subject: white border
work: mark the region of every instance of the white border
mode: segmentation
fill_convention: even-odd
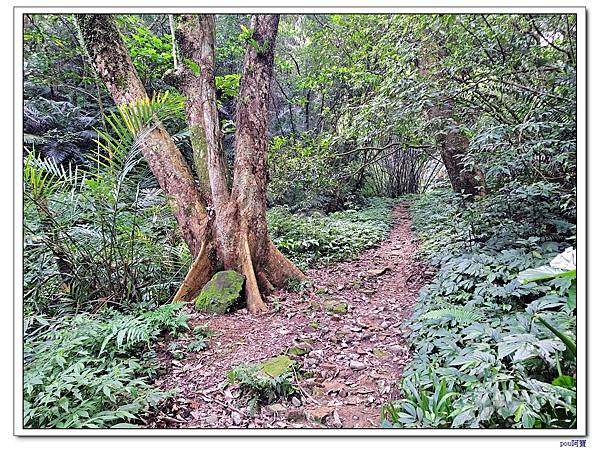
[[[578,216],[577,223],[579,276],[578,281],[578,299],[587,299],[586,260],[586,235],[586,158],[587,152],[586,129],[586,7],[570,7],[552,6],[540,7],[518,6],[502,7],[436,6],[426,1],[420,3],[431,6],[412,7],[365,6],[350,6],[353,2],[340,3],[305,1],[303,7],[275,6],[249,7],[238,4],[223,7],[226,2],[204,1],[204,8],[170,6],[128,7],[118,5],[107,7],[81,6],[84,1],[73,7],[37,6],[15,6],[13,11],[14,33],[14,150],[13,158],[14,182],[14,315],[14,372],[13,433],[19,436],[255,436],[469,436],[475,437],[496,436],[549,436],[570,438],[585,436],[587,429],[587,368],[586,315],[579,311],[577,324],[578,360],[583,369],[578,371],[578,424],[576,430],[530,430],[508,429],[497,430],[479,429],[472,430],[456,429],[322,429],[184,429],[152,430],[148,429],[120,430],[107,429],[97,430],[33,430],[22,428],[22,330],[22,237],[22,147],[20,138],[22,131],[22,81],[22,15],[28,13],[139,13],[259,13],[391,13],[414,14],[453,13],[565,13],[577,15],[577,152],[578,179],[577,190]],[[552,2],[546,1],[541,4],[547,5]],[[264,4],[273,2],[265,0]],[[517,5],[521,2],[510,2]]]

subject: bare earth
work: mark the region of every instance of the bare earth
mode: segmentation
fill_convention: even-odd
[[[308,272],[315,285],[310,291],[302,293],[279,292],[270,297],[270,312],[260,316],[250,315],[244,310],[220,317],[192,312],[191,326],[205,324],[217,334],[210,339],[209,348],[195,353],[186,352],[182,360],[173,359],[166,349],[170,342],[160,342],[158,354],[167,367],[167,372],[156,380],[157,387],[164,389],[177,388],[179,392],[158,414],[147,420],[147,426],[154,428],[279,428],[283,427],[304,428],[327,427],[360,428],[379,427],[381,405],[398,396],[397,384],[410,357],[402,326],[412,313],[412,307],[419,290],[426,281],[423,274],[425,269],[415,258],[416,243],[410,229],[410,220],[406,205],[400,204],[393,209],[394,225],[388,238],[377,247],[366,251],[356,260],[344,262]],[[287,401],[262,406],[259,411],[251,415],[246,400],[236,387],[226,385],[228,371],[241,364],[250,364],[285,353],[289,347],[306,346],[311,350],[303,356],[292,356],[302,369],[299,392]],[[348,303],[348,313],[333,314],[323,306],[331,301]],[[180,348],[185,348],[194,338],[191,333],[179,338]]]

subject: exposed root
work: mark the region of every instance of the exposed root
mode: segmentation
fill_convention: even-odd
[[[202,288],[209,280],[212,274],[212,264],[210,260],[210,252],[205,242],[203,242],[197,257],[193,262],[186,276],[172,301],[174,302],[185,301],[191,301],[198,295]]]
[[[269,248],[265,263],[265,270],[272,285],[278,288],[283,288],[289,279],[306,280],[307,276],[282,254],[275,246],[272,242],[269,242]]]
[[[273,285],[269,280],[266,274],[262,271],[257,274],[257,278],[259,289],[263,295],[264,296],[266,296],[275,291],[275,287]]]
[[[248,242],[248,237],[247,233],[242,234],[241,249],[241,262],[242,272],[245,277],[245,292],[247,307],[250,313],[257,314],[265,311],[268,309],[262,298],[258,285],[253,266],[251,254]]]

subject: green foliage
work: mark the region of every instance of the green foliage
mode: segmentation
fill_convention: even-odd
[[[486,217],[500,218],[506,206],[487,198],[466,207],[458,195],[440,191],[418,197],[411,210],[417,234],[422,243],[421,255],[440,268],[431,283],[421,290],[413,316],[407,324],[414,357],[406,372],[402,387],[403,399],[388,405],[382,410],[384,426],[405,427],[564,428],[576,426],[576,395],[572,388],[553,381],[563,375],[574,376],[575,365],[568,355],[572,351],[560,335],[574,343],[575,327],[574,310],[567,305],[571,281],[568,277],[545,278],[537,283],[522,284],[517,277],[525,271],[542,265],[560,253],[571,231],[553,234],[564,242],[549,241],[547,236],[536,235],[546,224],[527,219],[526,211],[519,211],[524,220],[518,227],[521,233],[516,240],[508,228],[487,228]],[[482,205],[486,208],[484,216],[471,214]],[[445,399],[441,392],[453,393]]]
[[[216,87],[220,94],[220,97],[226,99],[232,99],[238,96],[239,91],[241,75],[239,74],[228,74],[221,76],[215,76]]]
[[[430,372],[427,381],[422,383],[418,373],[403,379],[402,386],[405,396],[402,401],[385,405],[382,409],[382,427],[387,428],[399,424],[410,426],[414,424],[415,418],[426,428],[439,428],[448,427],[453,408],[452,403],[453,399],[459,393],[449,390],[445,379],[440,379],[434,372]]]
[[[268,213],[269,232],[274,243],[284,254],[301,267],[314,267],[318,265],[355,257],[363,250],[373,246],[386,237],[392,223],[391,208],[395,201],[389,199],[370,199],[364,207],[330,214],[325,216],[316,213],[311,216],[303,216],[299,214],[292,214],[287,208],[277,207],[270,209]]]
[[[34,312],[45,313],[61,309],[69,311],[114,306],[129,307],[140,301],[155,305],[166,301],[184,274],[190,258],[186,246],[174,238],[176,225],[166,200],[157,188],[140,154],[139,142],[152,129],[154,117],[163,118],[178,114],[182,107],[181,98],[165,93],[131,105],[123,105],[105,117],[110,130],[100,132],[94,166],[65,167],[30,155],[26,158],[24,171],[25,191],[25,228],[24,251],[25,277],[25,302]]]
[[[458,322],[469,323],[473,323],[480,322],[483,318],[474,310],[468,308],[460,307],[450,307],[448,308],[444,308],[432,310],[421,316],[422,319],[435,319],[433,320],[441,319],[447,317]]]
[[[58,320],[40,316],[26,321],[24,353],[25,361],[24,386],[24,427],[31,428],[101,428],[135,425],[146,412],[172,393],[157,391],[149,382],[156,369],[149,360],[152,356],[149,347],[163,331],[173,334],[187,328],[187,316],[182,313],[180,304],[167,304],[155,310],[136,315],[129,315],[113,312],[98,316],[83,314],[62,317]]]
[[[187,350],[189,352],[195,352],[203,350],[208,347],[210,338],[216,333],[209,329],[207,325],[199,325],[194,327],[193,332],[195,340],[188,345]]]
[[[341,209],[351,197],[351,186],[349,177],[354,165],[342,164],[335,159],[336,155],[332,148],[331,136],[325,135],[316,136],[311,133],[303,133],[297,137],[275,136],[272,140],[268,152],[268,159],[270,179],[268,197],[270,202],[275,205],[288,205],[295,210],[308,210],[313,209],[334,210]]]
[[[143,23],[143,17],[129,16],[122,20],[125,29],[129,29],[123,35],[134,65],[143,82],[145,83],[153,79],[160,79],[167,70],[173,67],[172,47],[170,34],[165,34],[157,35]]]
[[[244,394],[249,396],[251,405],[256,405],[260,403],[269,403],[281,398],[286,399],[291,395],[296,392],[295,381],[295,376],[293,367],[289,367],[280,374],[273,376],[265,372],[263,364],[258,364],[249,365],[241,365],[233,369],[227,374],[228,384],[237,384]]]

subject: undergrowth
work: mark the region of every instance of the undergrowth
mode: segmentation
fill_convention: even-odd
[[[386,237],[392,225],[391,209],[395,200],[384,198],[369,199],[365,206],[325,215],[315,213],[309,216],[297,214],[292,214],[286,207],[275,207],[270,209],[268,213],[269,230],[275,246],[301,268],[314,267],[358,256],[362,251],[375,245]]]
[[[173,393],[159,391],[149,383],[157,369],[150,346],[164,331],[174,335],[187,328],[187,317],[181,310],[183,304],[167,304],[156,309],[136,315],[119,313],[115,311],[94,315],[82,313],[75,316],[63,316],[58,319],[39,316],[26,321],[24,352],[25,371],[24,376],[24,428],[82,428],[135,427],[145,413]]]
[[[527,269],[545,265],[564,250],[572,233],[571,227],[553,216],[549,200],[540,201],[537,209],[543,216],[523,216],[520,220],[495,224],[494,220],[503,216],[502,209],[511,206],[494,199],[484,199],[468,204],[451,192],[437,191],[422,196],[414,202],[411,211],[416,232],[421,242],[420,255],[439,270],[431,282],[420,291],[414,314],[408,324],[408,338],[412,345],[413,359],[406,371],[402,384],[403,399],[386,405],[382,411],[382,425],[396,427],[573,428],[576,422],[575,362],[563,344],[575,340],[575,303],[569,301],[574,295],[574,277],[544,277],[543,281],[521,283],[516,276]]]

